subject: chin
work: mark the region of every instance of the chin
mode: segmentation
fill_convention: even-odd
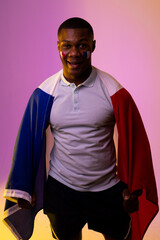
[[[69,69],[71,70],[67,71],[69,76],[75,77],[73,76],[78,77],[79,77],[84,74],[84,72],[79,70],[80,69],[72,69],[74,70]]]

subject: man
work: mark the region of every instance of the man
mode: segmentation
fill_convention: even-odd
[[[107,74],[91,66],[91,58],[95,48],[95,43],[93,30],[90,24],[81,18],[71,18],[62,23],[58,31],[58,48],[63,67],[62,71],[48,79],[34,92],[30,100],[19,132],[14,155],[13,164],[6,188],[5,197],[18,202],[18,206],[5,207],[20,213],[20,209],[14,209],[19,206],[24,212],[26,207],[34,211],[34,216],[40,207],[36,207],[39,203],[39,191],[36,186],[37,179],[43,178],[42,172],[37,171],[44,163],[40,160],[44,155],[45,130],[49,123],[54,139],[54,145],[52,149],[48,181],[45,186],[44,201],[44,210],[49,218],[53,235],[56,239],[65,240],[82,240],[81,230],[87,222],[89,228],[102,233],[106,240],[141,240],[149,222],[158,211],[157,194],[148,140],[137,109],[130,95],[117,81]],[[113,138],[115,122],[117,123],[119,138],[118,161],[118,175],[116,164],[116,156]],[[27,124],[31,128],[30,133],[24,133]],[[21,174],[25,164],[26,177]],[[23,228],[17,234],[22,239]],[[150,209],[149,213],[144,214],[145,209]],[[17,184],[17,180],[21,180],[21,184]],[[7,219],[12,220],[10,214]],[[25,235],[23,239],[29,239]],[[19,189],[14,191],[10,189]]]

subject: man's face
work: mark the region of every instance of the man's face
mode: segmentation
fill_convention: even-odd
[[[58,49],[60,53],[61,59],[63,66],[63,71],[64,75],[68,81],[73,82],[83,82],[89,75],[91,71],[91,55],[95,48],[95,42],[92,37],[88,34],[88,30],[83,28],[81,29],[62,29],[60,33],[58,44]]]

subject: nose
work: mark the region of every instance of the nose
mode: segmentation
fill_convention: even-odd
[[[76,57],[80,56],[80,52],[78,48],[76,46],[72,46],[71,50],[70,48],[69,56],[72,57]]]

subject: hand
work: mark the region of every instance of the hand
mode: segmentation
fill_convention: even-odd
[[[139,207],[139,203],[138,196],[140,196],[142,194],[142,190],[140,190],[136,191],[131,194],[130,193],[128,189],[126,189],[128,188],[124,189],[122,194],[123,198],[123,204],[125,211],[129,212],[127,213],[132,213],[136,211],[138,211]]]
[[[31,203],[28,201],[24,199],[20,198],[18,198],[18,206],[21,208],[28,209],[32,208],[35,204],[36,200],[36,195],[35,192],[32,196],[32,200]]]

